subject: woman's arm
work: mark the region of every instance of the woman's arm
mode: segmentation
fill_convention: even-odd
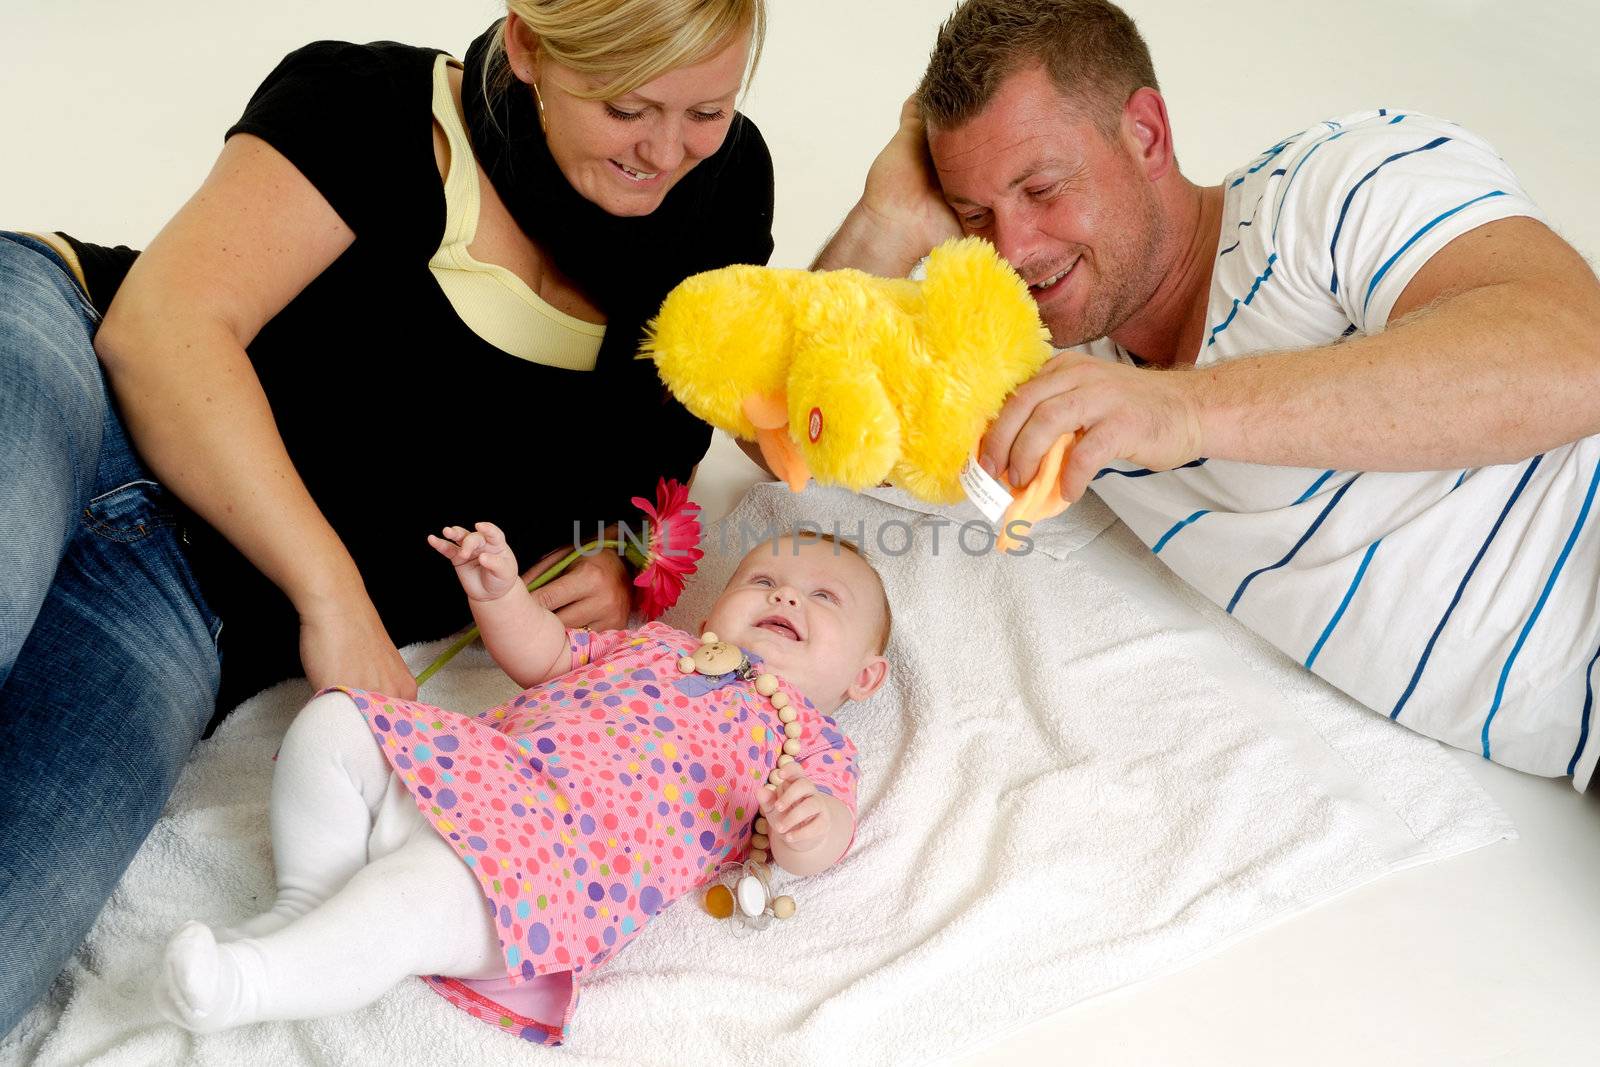
[[[415,695],[415,682],[384,628],[352,558],[309,494],[289,458],[245,348],[261,328],[349,247],[355,236],[308,180],[276,150],[254,136],[240,134],[227,141],[210,175],[135,263],[96,337],[96,347],[136,448],[156,476],[236,547],[289,597],[300,616],[302,665],[313,686],[341,682],[408,698]]]

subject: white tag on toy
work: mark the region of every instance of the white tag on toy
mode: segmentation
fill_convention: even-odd
[[[1012,502],[1012,496],[1000,482],[985,471],[978,463],[975,457],[969,457],[960,472],[958,478],[969,500],[985,517],[992,525],[999,522]]]

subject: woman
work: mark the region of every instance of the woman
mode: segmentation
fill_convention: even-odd
[[[687,479],[710,439],[633,356],[644,323],[670,287],[688,274],[735,262],[764,263],[771,252],[772,163],[757,130],[733,109],[765,27],[761,0],[511,0],[507,16],[471,45],[464,66],[431,49],[322,42],[290,54],[254,95],[204,184],[141,255],[59,235],[0,237],[0,583],[0,866],[1,1034],[38,998],[87,929],[160,811],[188,752],[213,713],[286,676],[412,695],[416,688],[396,646],[453,631],[465,621],[449,574],[439,574],[423,536],[464,514],[488,514],[527,534],[521,552],[570,546],[574,529],[630,516],[629,499],[665,476]],[[567,625],[620,626],[627,612],[627,575],[616,556],[602,556],[545,591]]]

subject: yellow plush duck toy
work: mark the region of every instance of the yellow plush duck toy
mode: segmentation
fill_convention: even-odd
[[[966,238],[949,240],[929,254],[924,281],[879,278],[853,269],[821,272],[737,265],[692,276],[671,291],[651,325],[641,353],[655,360],[661,378],[690,412],[739,438],[757,441],[770,469],[798,492],[810,478],[859,491],[888,481],[923,500],[948,504],[964,498],[961,475],[984,431],[1012,390],[1035,374],[1051,354],[1047,333],[1024,283],[985,240]],[[1058,479],[1070,436],[1058,440],[1029,486],[1016,490],[1000,524],[1002,549],[1013,520],[1037,521],[1064,510]]]

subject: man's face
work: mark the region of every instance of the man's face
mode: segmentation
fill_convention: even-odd
[[[1153,294],[1162,274],[1157,254],[1165,226],[1154,189],[1125,139],[1109,137],[1059,93],[1041,65],[1010,74],[986,108],[961,127],[929,129],[929,149],[946,198],[968,233],[988,238],[1025,279],[1057,347],[1071,347],[1109,334],[1127,322]]]

